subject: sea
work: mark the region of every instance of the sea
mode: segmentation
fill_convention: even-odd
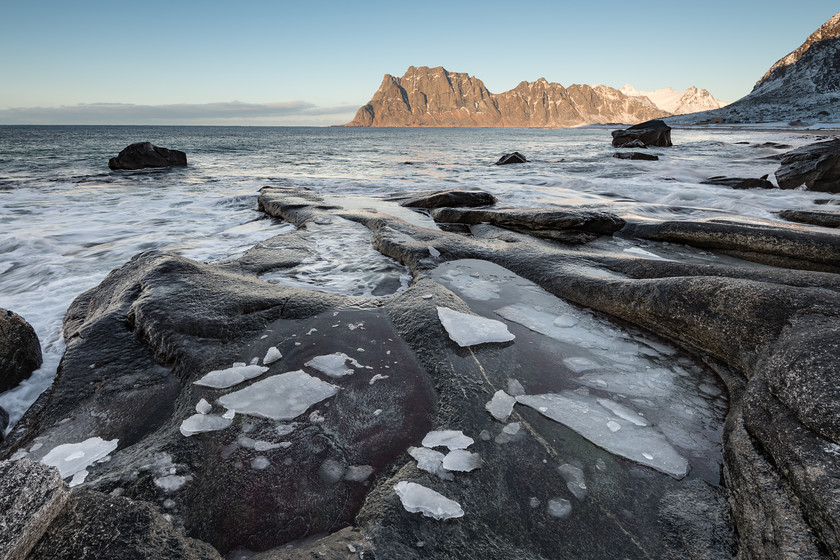
[[[649,149],[660,161],[628,161],[614,158],[609,127],[566,129],[458,128],[156,127],[146,126],[0,126],[0,307],[20,313],[35,329],[41,341],[44,365],[17,388],[0,395],[0,405],[9,412],[12,426],[53,379],[63,352],[62,319],[73,298],[100,283],[107,273],[141,252],[157,248],[210,264],[232,259],[263,239],[295,231],[292,225],[264,216],[257,208],[258,189],[267,185],[291,186],[325,194],[379,197],[422,191],[453,189],[481,189],[495,194],[502,205],[516,207],[589,207],[640,219],[686,219],[739,216],[752,220],[779,220],[774,212],[789,208],[815,208],[832,195],[796,190],[737,190],[700,183],[711,176],[770,177],[778,167],[778,155],[788,149],[816,141],[815,135],[794,131],[721,130],[712,128],[673,129],[673,147]],[[188,167],[134,171],[110,171],[107,162],[129,144],[142,141],[187,152]],[[495,166],[499,156],[517,150],[528,158],[528,164]],[[341,285],[341,269],[324,268],[324,286]]]

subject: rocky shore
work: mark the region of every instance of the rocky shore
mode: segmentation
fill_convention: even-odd
[[[259,210],[298,229],[266,240],[230,262],[211,266],[155,250],[139,254],[75,300],[64,320],[66,350],[54,382],[0,444],[0,558],[442,558],[741,558],[840,558],[840,388],[837,365],[840,318],[840,236],[827,228],[751,220],[644,221],[594,208],[504,209],[486,192],[417,193],[386,199],[319,195],[302,189],[268,186],[259,193]],[[379,255],[405,268],[412,278],[406,289],[384,273],[378,297],[351,297],[263,281],[271,274],[293,273],[323,241],[361,231]]]

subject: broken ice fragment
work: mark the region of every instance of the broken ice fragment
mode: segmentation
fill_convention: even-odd
[[[571,503],[567,500],[560,498],[553,498],[548,501],[547,511],[550,516],[562,519],[566,519],[571,515],[572,509]]]
[[[515,336],[509,332],[506,325],[499,321],[456,311],[445,307],[437,307],[438,315],[441,322],[452,340],[462,347],[466,347],[479,344],[494,342],[505,342],[513,340]]]
[[[441,255],[440,251],[438,251],[435,247],[431,246],[428,246],[427,248],[431,257],[437,258]]]
[[[369,384],[372,385],[377,381],[380,380],[384,380],[389,378],[389,375],[376,374],[370,379]]]
[[[445,480],[452,480],[455,478],[443,469],[442,464],[444,458],[444,454],[429,448],[421,447],[410,447],[408,452],[417,462],[417,468],[435,475]]]
[[[333,354],[318,356],[305,363],[305,366],[315,369],[331,377],[336,378],[352,375],[355,371],[345,366],[348,361],[353,367],[360,368],[364,367],[359,362],[343,353],[338,352]]]
[[[374,473],[374,467],[367,465],[352,465],[348,466],[344,474],[344,479],[353,482],[363,483]]]
[[[425,436],[422,442],[423,446],[431,448],[445,446],[451,450],[456,449],[465,449],[474,443],[473,439],[464,435],[462,431],[458,430],[442,430],[440,431],[431,431]]]
[[[227,369],[211,371],[198,380],[193,384],[219,389],[229,388],[242,382],[256,377],[269,370],[269,368],[263,366],[242,364]]]
[[[507,389],[507,393],[514,397],[525,394],[526,392],[523,386],[518,380],[512,378],[508,380]]]
[[[168,493],[176,491],[183,487],[191,478],[179,475],[172,474],[154,479],[154,484],[163,490]]]
[[[325,482],[329,484],[334,484],[341,480],[345,473],[346,468],[344,464],[332,459],[326,459],[321,465],[318,472],[319,477]]]
[[[444,458],[442,462],[442,466],[445,470],[461,472],[470,472],[481,467],[483,462],[479,455],[461,449],[457,449],[449,452]]]
[[[222,406],[235,409],[238,413],[268,418],[274,420],[289,420],[301,415],[311,406],[335,395],[340,388],[307,374],[300,369],[266,378],[238,391],[220,397],[218,401]]]
[[[485,406],[486,410],[497,420],[501,422],[506,422],[511,414],[516,401],[515,397],[509,395],[502,390],[498,390],[494,395],[491,401],[487,402]]]
[[[41,460],[44,464],[58,468],[61,478],[66,478],[84,470],[109,454],[117,448],[119,439],[115,439],[106,441],[99,437],[93,437],[78,443],[58,445],[46,454]]]
[[[495,437],[494,441],[498,444],[505,444],[510,442],[517,438],[520,432],[521,428],[521,424],[518,422],[513,422],[506,425],[499,434]]]
[[[586,485],[583,471],[579,468],[569,464],[564,464],[558,467],[558,471],[567,483],[567,487],[570,491],[579,501],[583,501],[587,495],[588,489]]]
[[[650,424],[646,419],[631,409],[610,399],[602,398],[597,399],[598,404],[611,411],[613,414],[638,426],[646,426]]]
[[[689,471],[688,461],[677,452],[659,430],[651,426],[640,426],[612,414],[598,404],[596,399],[567,391],[561,394],[525,395],[517,397],[517,402],[536,409],[547,417],[563,424],[598,446],[612,453],[648,466],[679,479],[683,478]],[[611,421],[618,423],[621,429],[619,433],[611,430],[606,425]]]
[[[270,466],[270,462],[268,458],[264,456],[257,456],[251,460],[251,468],[257,470],[265,470]]]
[[[207,415],[212,409],[212,405],[202,398],[196,405],[195,410],[200,414]]]
[[[447,498],[439,493],[423,486],[412,482],[401,481],[393,487],[399,497],[405,510],[412,513],[420,513],[424,516],[442,520],[462,517],[464,512],[460,505],[456,502]]]
[[[280,352],[276,347],[272,346],[268,350],[263,360],[263,364],[266,365],[273,363],[282,358],[282,354]]]
[[[180,427],[181,434],[187,437],[199,433],[223,430],[229,427],[232,423],[232,418],[226,418],[222,416],[198,413],[189,417],[183,421]]]

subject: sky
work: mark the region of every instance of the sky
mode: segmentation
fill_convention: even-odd
[[[401,76],[409,66],[442,66],[452,72],[465,72],[482,80],[494,94],[542,77],[563,84],[602,84],[617,88],[630,84],[640,90],[697,86],[728,102],[745,96],[773,63],[802,44],[808,36],[840,9],[837,0],[702,0],[694,2],[639,0],[479,2],[426,0],[422,2],[273,1],[151,0],[142,3],[89,0],[0,0],[0,124],[196,124],[323,126],[348,122],[377,90],[385,73]]]

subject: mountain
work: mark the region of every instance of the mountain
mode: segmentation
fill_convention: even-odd
[[[523,81],[513,89],[499,94],[491,93],[479,79],[464,73],[450,72],[441,67],[432,68],[411,66],[401,78],[386,74],[379,88],[369,103],[360,108],[352,121],[343,126],[389,126],[494,127],[498,126],[567,128],[586,124],[625,123],[632,124],[666,116],[670,113],[654,107],[647,101],[628,96],[615,89],[600,85],[572,85],[567,88],[542,78],[534,82]]]
[[[721,108],[729,104],[714,98],[710,92],[693,86],[683,91],[676,91],[672,88],[661,89],[652,91],[639,91],[629,84],[618,90],[629,97],[644,98],[650,101],[653,106],[674,115],[679,115]]]
[[[838,13],[807,38],[801,46],[775,63],[755,85],[752,91],[745,97],[720,110],[691,115],[693,122],[720,119],[726,122],[767,122],[790,121],[835,122],[840,121],[840,13]]]

